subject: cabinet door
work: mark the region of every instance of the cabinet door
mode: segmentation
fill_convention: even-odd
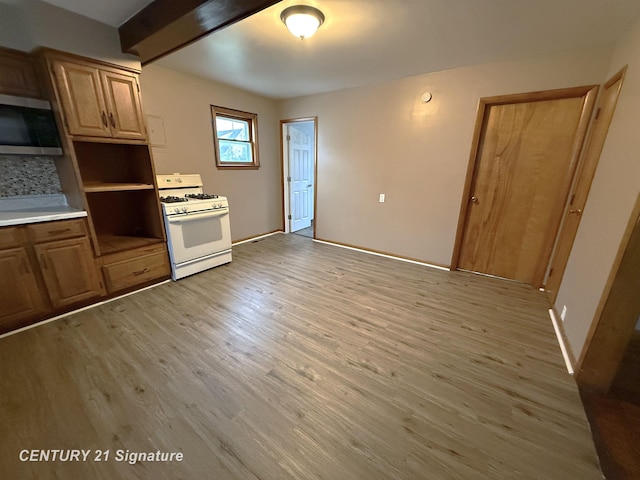
[[[14,322],[44,313],[47,309],[46,304],[37,282],[36,277],[30,265],[26,251],[24,247],[20,247],[0,251],[0,332],[15,328]]]
[[[108,108],[109,123],[113,137],[129,139],[139,139],[144,140],[146,136],[137,80],[135,76],[122,73],[117,73],[109,71],[101,71],[100,76]]]
[[[111,136],[107,109],[100,84],[100,76],[97,68],[66,61],[57,60],[54,64],[55,79],[63,109],[65,121],[70,134],[75,135],[106,137]]]
[[[93,259],[91,248],[87,237],[57,241],[36,245],[35,249],[51,302],[55,308],[66,306],[102,295],[101,283]]]
[[[18,52],[10,50],[0,49],[0,94],[34,97],[40,98],[41,94],[37,77],[34,67],[28,55]]]

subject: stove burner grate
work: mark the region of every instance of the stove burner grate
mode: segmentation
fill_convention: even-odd
[[[166,196],[168,197],[160,197],[160,201],[163,203],[173,203],[184,202],[188,201],[188,199],[184,197],[170,196]]]
[[[186,194],[186,197],[190,199],[201,200],[205,200],[214,199],[218,198],[218,195],[214,195],[202,193],[198,193],[200,194]]]

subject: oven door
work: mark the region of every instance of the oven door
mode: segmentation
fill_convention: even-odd
[[[178,264],[213,255],[223,251],[231,249],[231,243],[229,209],[220,209],[201,212],[167,216],[167,229],[170,253],[174,264]]]

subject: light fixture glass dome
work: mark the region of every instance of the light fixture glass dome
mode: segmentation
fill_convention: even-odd
[[[325,18],[321,11],[311,6],[297,5],[285,9],[281,14],[281,19],[293,35],[301,39],[312,37],[323,22]]]

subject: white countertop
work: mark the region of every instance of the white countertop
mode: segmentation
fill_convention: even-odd
[[[41,196],[32,196],[8,197],[0,198],[0,227],[5,226],[12,226],[33,223],[85,217],[87,216],[87,212],[82,210],[77,209],[67,206],[65,195],[43,195]]]

